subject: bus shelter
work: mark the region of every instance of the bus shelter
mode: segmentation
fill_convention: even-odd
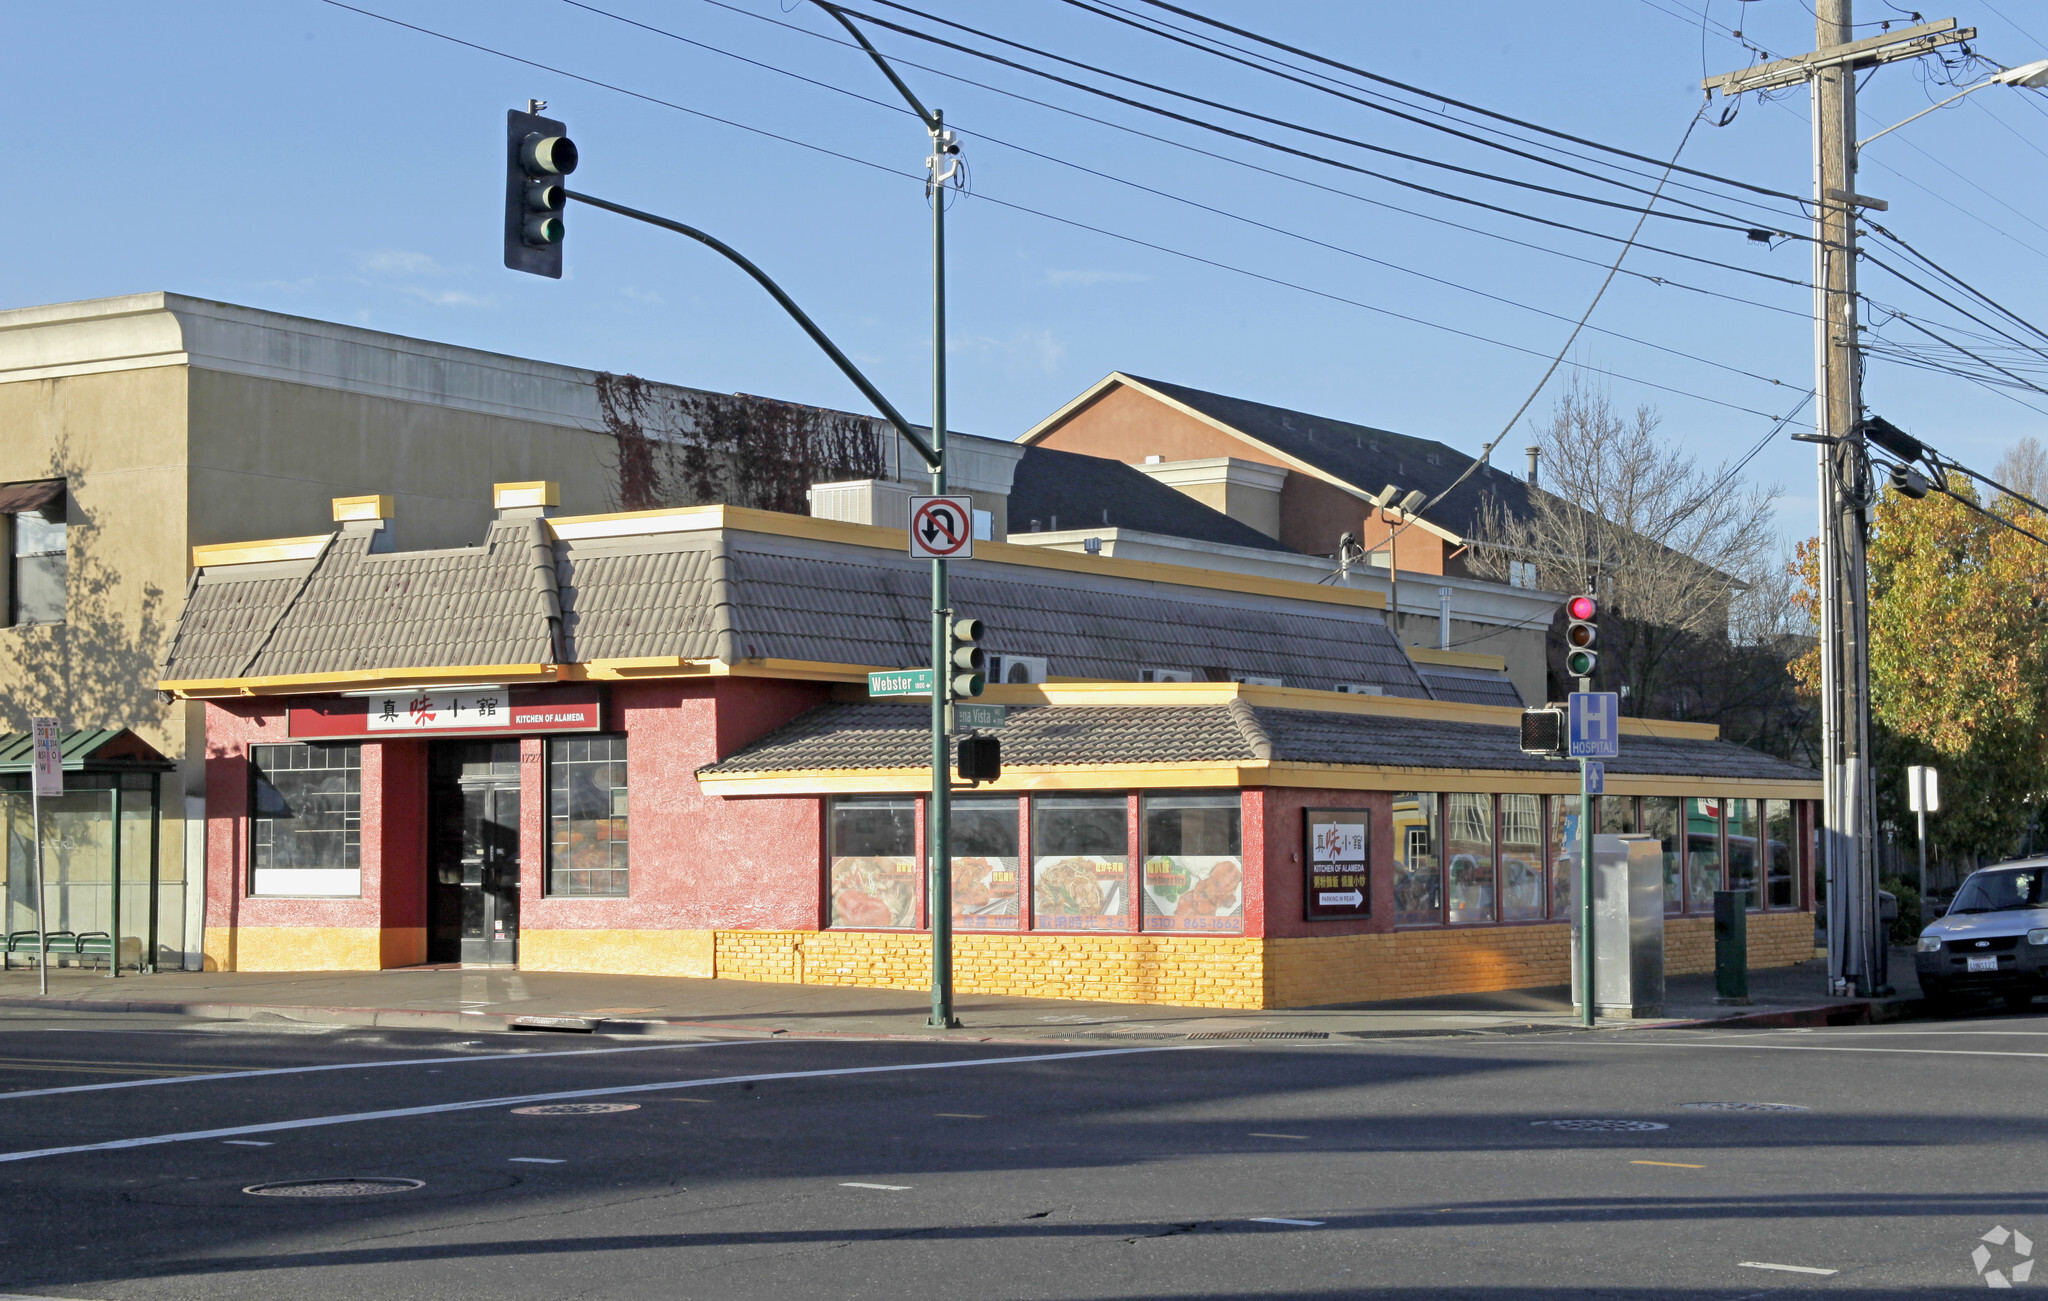
[[[126,964],[153,974],[158,968],[161,878],[160,856],[163,778],[177,766],[128,729],[90,729],[61,734],[64,794],[42,798],[43,875],[41,909],[47,931],[103,932],[111,937],[110,975]],[[5,930],[9,935],[36,929],[35,824],[32,809],[32,735],[27,733],[0,734],[0,824],[5,834]]]

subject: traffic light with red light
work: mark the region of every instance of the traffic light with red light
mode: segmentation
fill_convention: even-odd
[[[1591,593],[1572,597],[1567,605],[1568,622],[1565,637],[1567,645],[1566,668],[1569,676],[1583,679],[1592,678],[1598,659],[1596,647],[1598,632],[1597,627],[1598,605]]]

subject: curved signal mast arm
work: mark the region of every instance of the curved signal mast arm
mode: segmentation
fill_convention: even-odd
[[[714,250],[745,271],[772,296],[901,435],[909,441],[928,466],[935,470],[941,467],[941,457],[882,394],[806,314],[769,276],[744,256],[714,236],[691,226],[572,190],[564,190],[565,197],[692,238]]]

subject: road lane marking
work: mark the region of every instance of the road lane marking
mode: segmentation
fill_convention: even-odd
[[[1705,1165],[1646,1160],[1631,1160],[1629,1164],[1692,1169],[1705,1169]]]
[[[1263,1138],[1307,1141],[1310,1136],[1289,1134],[1253,1132],[1247,1136]]]
[[[935,1116],[947,1118],[955,1118],[984,1119],[989,1117],[985,1114],[963,1113],[933,1113]]]
[[[905,1191],[912,1190],[912,1186],[905,1186],[860,1182],[843,1182],[838,1186],[853,1188],[890,1191]]]
[[[656,1051],[670,1051],[721,1046],[744,1041],[721,1043],[675,1043],[575,1050],[531,1050],[498,1054],[377,1061],[192,1074],[39,1089],[0,1092],[0,1102],[13,1099],[185,1083],[230,1080],[350,1070],[509,1060],[531,1060],[548,1057],[574,1057]]]
[[[1837,1274],[1839,1270],[1794,1265],[1762,1262],[1740,1262],[1738,1267],[1787,1272],[1819,1276],[1831,1276]]]
[[[1569,1041],[1558,1041],[1551,1046],[1622,1046],[1655,1048],[1718,1049],[1877,1054],[1931,1055],[2027,1058],[2048,1058],[2048,1052],[1898,1048],[1864,1048],[1817,1045],[1760,1043],[1753,1040],[1718,1043],[1703,1042],[1691,1043],[1668,1041],[1636,1040],[1631,1043],[1615,1040],[1574,1039]]]
[[[1038,1055],[739,1075],[517,1095],[365,1112],[335,1114],[206,1130],[170,1133],[68,1146],[0,1153],[0,1163],[88,1152],[121,1150],[157,1145],[373,1121],[666,1090],[786,1080],[825,1078],[990,1066],[1019,1065],[1120,1056],[1206,1050],[1208,1046],[1191,1044],[1092,1050]]]
[[[276,1145],[269,1141],[228,1139],[222,1141],[227,1145],[253,1146],[259,1147]]]
[[[1250,1222],[1305,1227],[1322,1227],[1326,1222],[1300,1219],[1295,1219],[1276,1217],[1253,1217]]]
[[[515,1157],[507,1159],[513,1162],[544,1164],[559,1164],[566,1163],[564,1159],[525,1157]]]

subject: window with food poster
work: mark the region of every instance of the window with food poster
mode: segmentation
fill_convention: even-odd
[[[1046,796],[1033,798],[1032,920],[1034,929],[1069,931],[1129,931],[1131,917],[1128,876],[1129,842],[1125,795],[1100,796]]]
[[[867,929],[912,929],[916,927],[920,872],[916,846],[917,804],[915,797],[849,797],[832,799],[829,814],[828,926]]]
[[[1019,800],[1014,797],[956,797],[950,802],[949,845],[951,861],[953,929],[957,930],[1016,930],[1019,925]]]
[[[1224,934],[1241,934],[1244,927],[1244,875],[1241,851],[1241,802],[1238,793],[1219,793],[1142,795],[1141,800],[1142,869],[1140,877],[1142,928],[1147,931]]]
[[[1358,920],[1372,916],[1370,869],[1371,810],[1364,808],[1304,808],[1304,919],[1310,921]]]

